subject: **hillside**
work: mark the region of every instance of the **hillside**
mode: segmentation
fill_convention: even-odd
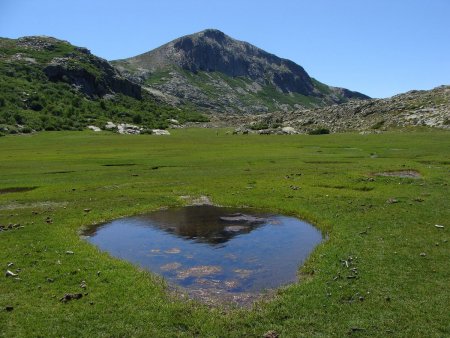
[[[49,37],[39,37],[35,36],[16,39],[0,38],[0,133],[30,132],[34,130],[79,130],[89,125],[104,126],[106,121],[136,123],[148,128],[167,126],[169,118],[174,118],[183,122],[205,120],[201,115],[169,106],[152,97],[138,85],[121,76],[107,61],[91,54],[88,49],[74,46],[67,42]]]
[[[278,112],[250,117],[239,120],[236,116],[228,121],[236,121],[235,126],[246,125],[239,130],[250,129],[259,130],[263,129],[265,134],[270,131],[274,133],[280,132],[280,127],[293,127],[297,133],[310,133],[323,129],[330,132],[363,131],[377,132],[382,130],[395,129],[402,129],[410,127],[430,127],[444,129],[450,129],[450,86],[441,86],[431,90],[412,91],[384,99],[374,99],[363,101],[351,101],[347,103],[312,109],[299,109],[289,112]]]
[[[330,87],[310,77],[302,67],[291,61],[277,57],[246,42],[236,40],[217,30],[210,29],[197,33],[179,38],[151,51],[128,59],[112,61],[122,74],[134,82],[141,84],[148,91],[173,105],[190,104],[199,109],[217,113],[260,113],[280,110],[284,111],[302,107],[315,107],[346,102],[350,99],[368,99],[368,97],[360,93],[341,88]]]

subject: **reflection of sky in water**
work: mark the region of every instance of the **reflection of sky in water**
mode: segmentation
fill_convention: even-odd
[[[206,206],[158,211],[147,215],[120,219],[101,226],[88,232],[90,242],[113,255],[139,265],[163,276],[171,282],[187,288],[218,288],[230,293],[249,292],[256,292],[272,288],[295,281],[298,269],[311,251],[322,239],[321,233],[311,225],[292,217],[264,214],[250,210],[222,208]],[[220,216],[225,216],[238,212],[266,218],[265,222],[254,224],[226,222],[220,220]]]

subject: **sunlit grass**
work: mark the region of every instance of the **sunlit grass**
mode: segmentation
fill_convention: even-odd
[[[345,336],[349,333],[358,336],[442,337],[449,335],[449,246],[448,242],[450,138],[447,132],[388,133],[377,135],[341,134],[312,136],[294,136],[226,135],[225,130],[172,130],[170,137],[117,135],[106,133],[70,132],[42,133],[30,136],[8,136],[0,139],[0,189],[15,187],[38,187],[34,190],[0,194],[0,225],[19,224],[26,227],[0,232],[1,266],[18,274],[20,280],[2,276],[0,280],[0,324],[2,335],[9,337],[34,336],[46,337],[213,336],[262,336],[267,330],[274,330],[286,337]],[[161,278],[100,252],[79,237],[81,227],[119,217],[182,204],[180,196],[206,195],[217,204],[229,206],[252,206],[301,217],[317,225],[329,239],[317,248],[301,271],[299,283],[280,290],[275,298],[256,305],[252,310],[210,309],[203,305],[177,298],[168,292]],[[418,170],[422,178],[377,177],[376,172],[406,169]],[[64,293],[87,293],[83,298],[65,303],[59,301]],[[87,283],[86,291],[79,287],[82,281]],[[2,310],[12,305],[13,311]],[[386,203],[392,198],[398,203]]]

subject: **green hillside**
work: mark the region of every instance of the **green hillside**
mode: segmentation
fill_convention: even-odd
[[[167,126],[167,119],[174,118],[181,122],[193,120],[205,120],[205,117],[181,107],[175,108],[158,101],[136,85],[121,77],[109,63],[91,54],[87,49],[74,46],[67,42],[47,37],[28,37],[17,39],[0,38],[0,134],[21,132],[26,133],[35,130],[79,130],[89,125],[103,126],[108,121],[138,124],[148,128],[163,128]]]

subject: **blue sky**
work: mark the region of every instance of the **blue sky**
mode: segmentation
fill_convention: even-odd
[[[450,0],[309,0],[248,1],[179,0],[149,1],[139,0],[0,0],[0,36],[14,38],[26,35],[48,35],[67,40],[76,45],[88,47],[93,53],[109,60],[133,56],[155,48],[175,38],[210,28],[216,28],[237,39],[247,41],[278,56],[290,59],[304,67],[310,75],[327,84],[357,90],[373,97],[387,97],[413,89],[429,89],[442,84],[450,84]]]

